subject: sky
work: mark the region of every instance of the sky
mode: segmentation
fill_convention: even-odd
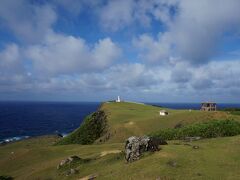
[[[151,102],[193,102],[212,101],[226,103],[239,103],[240,97],[240,0],[105,0],[0,0],[0,100],[39,101],[104,101],[114,99],[119,95],[123,99],[128,101]]]

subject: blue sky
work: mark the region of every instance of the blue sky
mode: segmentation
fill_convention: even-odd
[[[120,0],[33,0],[2,0],[0,6],[0,100],[67,101],[103,101],[116,98],[119,94],[124,100],[151,102],[193,102],[210,101],[234,103],[238,103],[240,98],[240,10],[240,1],[235,0]]]

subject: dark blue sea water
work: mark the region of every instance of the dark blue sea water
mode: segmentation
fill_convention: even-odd
[[[92,112],[96,111],[100,104],[101,103],[73,103],[51,102],[0,102],[0,142],[4,140],[11,141],[22,139],[28,137],[50,134],[54,134],[58,133],[62,134],[66,134],[77,128],[81,123],[85,116]]]
[[[92,112],[96,111],[100,104],[99,102],[94,103],[58,102],[0,102],[0,141],[12,141],[19,140],[24,138],[42,135],[53,134],[59,133],[62,134],[66,134],[72,131],[78,127],[81,123],[85,116]],[[149,104],[175,109],[200,109],[200,104],[196,103],[146,103]],[[240,107],[240,104],[218,104],[218,109],[229,107]]]

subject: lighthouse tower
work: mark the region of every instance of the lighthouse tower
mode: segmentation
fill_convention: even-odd
[[[116,101],[117,102],[121,102],[120,97],[119,95]]]

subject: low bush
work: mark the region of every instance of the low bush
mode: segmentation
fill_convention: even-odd
[[[222,109],[225,111],[240,111],[240,108],[224,108],[226,109]]]
[[[57,141],[57,145],[74,144],[91,144],[96,140],[102,136],[105,132],[107,125],[107,119],[106,115],[104,111],[99,110],[99,111],[93,113],[85,118],[83,122],[80,127],[67,136],[62,139],[58,142]]]
[[[224,109],[223,110],[223,111],[227,111],[234,115],[240,115],[240,108],[226,108]]]
[[[240,123],[236,121],[232,120],[215,120],[204,123],[199,123],[187,126],[180,128],[162,130],[154,133],[149,136],[158,137],[160,137],[166,140],[172,140],[183,139],[186,137],[190,137],[199,136],[203,138],[212,138],[217,137],[232,136],[240,134]]]
[[[0,176],[0,180],[13,180],[14,178],[10,176],[2,175]]]

